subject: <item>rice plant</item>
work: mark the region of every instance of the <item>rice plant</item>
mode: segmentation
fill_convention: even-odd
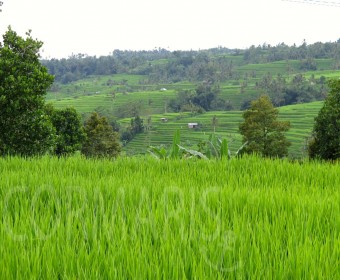
[[[0,158],[0,274],[3,279],[339,279],[340,234],[339,230],[340,190],[339,164],[323,164],[316,162],[293,163],[285,160],[269,160],[253,157],[204,161],[200,160],[173,160],[159,161],[150,157],[122,158],[115,160],[88,160],[81,157],[61,158],[45,157],[33,159],[11,158]]]

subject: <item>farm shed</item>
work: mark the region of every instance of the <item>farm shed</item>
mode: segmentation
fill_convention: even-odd
[[[188,123],[188,128],[193,129],[193,128],[197,128],[198,127],[198,123]]]

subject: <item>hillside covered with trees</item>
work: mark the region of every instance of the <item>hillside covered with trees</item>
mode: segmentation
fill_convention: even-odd
[[[55,75],[55,83],[50,91],[57,93],[63,91],[63,87],[88,78],[101,76],[126,75],[118,80],[109,77],[105,83],[112,93],[140,91],[159,88],[161,84],[180,91],[178,98],[169,102],[170,109],[174,111],[198,109],[202,107],[205,111],[215,110],[246,109],[249,105],[254,91],[270,95],[275,106],[281,106],[308,102],[325,99],[327,90],[326,77],[330,72],[334,73],[340,69],[340,41],[335,42],[308,44],[304,42],[299,46],[288,46],[283,43],[276,46],[272,46],[265,44],[256,47],[252,46],[246,50],[219,48],[196,51],[175,51],[171,52],[165,49],[157,49],[150,51],[128,51],[114,50],[110,56],[93,57],[82,54],[73,55],[66,59],[59,59],[43,60],[42,64],[48,68],[50,74]],[[238,89],[243,96],[237,104],[228,96],[218,95],[228,84]],[[69,96],[82,88],[79,86],[68,93]],[[134,83],[130,84],[130,76],[138,77]],[[187,92],[188,86],[180,86],[184,83],[192,86],[188,88],[197,90]],[[83,94],[90,94],[84,89]],[[196,108],[188,108],[193,104]]]
[[[259,64],[289,60],[298,61],[297,65],[290,65],[287,62],[287,67],[291,66],[293,69],[287,69],[287,72],[294,70],[306,71],[311,70],[319,70],[324,67],[317,64],[317,59],[330,59],[333,61],[326,67],[329,69],[340,70],[340,39],[336,42],[321,43],[321,42],[308,45],[305,41],[299,46],[289,46],[283,43],[276,46],[265,44],[261,46],[252,46],[245,50],[222,48],[223,47],[197,51],[171,51],[164,49],[157,49],[150,51],[130,51],[114,50],[111,55],[98,57],[88,56],[85,54],[76,54],[71,56],[67,59],[59,59],[43,60],[42,63],[48,68],[50,73],[56,77],[56,82],[60,82],[64,84],[84,78],[93,75],[129,74],[146,75],[148,79],[144,82],[155,83],[165,83],[183,81],[187,80],[192,81],[200,81],[207,79],[221,82],[232,79],[238,76],[235,66],[251,64]]]
[[[269,96],[272,104],[283,112],[287,112],[283,106],[296,105],[296,109],[289,109],[291,116],[282,115],[293,124],[287,135],[292,143],[289,154],[298,157],[307,155],[306,143],[312,132],[313,119],[318,111],[305,109],[303,104],[323,101],[329,91],[328,80],[339,76],[340,41],[333,42],[308,44],[304,41],[300,46],[289,46],[283,43],[276,46],[265,44],[244,49],[217,48],[197,51],[171,51],[164,49],[157,49],[146,51],[115,50],[108,56],[94,57],[81,54],[73,55],[66,59],[41,60],[56,80],[47,94],[47,100],[59,108],[74,106],[82,115],[84,121],[94,111],[108,118],[115,131],[119,133],[124,150],[130,154],[146,152],[148,145],[170,145],[176,129],[180,129],[183,140],[189,142],[189,146],[196,147],[197,141],[204,141],[205,133],[217,132],[221,136],[231,139],[233,150],[241,145],[241,137],[238,130],[238,124],[229,122],[233,119],[227,115],[236,113],[241,118],[241,112],[250,108],[251,102],[263,95]],[[186,122],[199,122],[199,127],[195,132],[182,128],[187,126]],[[211,126],[212,120],[218,114],[218,125]],[[166,123],[159,122],[164,117],[170,121]],[[316,108],[320,109],[321,104],[316,103]]]

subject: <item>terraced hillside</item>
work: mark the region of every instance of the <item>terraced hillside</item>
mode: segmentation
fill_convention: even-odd
[[[64,85],[56,83],[46,98],[57,107],[73,106],[82,113],[90,112],[99,107],[103,107],[114,115],[127,104],[132,103],[140,103],[142,114],[156,114],[163,113],[167,111],[166,107],[170,99],[175,98],[178,91],[182,91],[188,89],[193,89],[197,86],[197,82],[184,81],[164,84],[158,83],[149,83],[147,75],[118,74],[112,75],[94,76]],[[244,101],[257,98],[263,91],[255,86],[262,78],[269,75],[275,78],[279,74],[284,76],[288,80],[298,73],[302,73],[306,79],[313,77],[317,79],[321,77],[330,78],[340,77],[340,70],[336,70],[332,69],[332,59],[319,59],[315,60],[318,70],[302,72],[299,68],[301,61],[297,60],[280,61],[260,64],[246,64],[242,66],[240,56],[229,58],[238,63],[234,65],[236,76],[226,81],[219,82],[220,92],[219,97],[225,100],[228,100],[235,110],[239,110]],[[162,92],[161,89],[168,89]]]
[[[242,138],[238,131],[239,124],[242,120],[242,111],[232,111],[228,112],[209,112],[193,116],[189,113],[176,114],[178,113],[151,115],[151,128],[144,133],[140,134],[124,147],[127,154],[147,153],[148,146],[153,145],[157,146],[162,145],[167,146],[171,145],[173,135],[177,129],[180,129],[182,145],[189,147],[197,148],[197,143],[201,140],[207,140],[209,136],[214,130],[212,123],[213,116],[217,117],[218,123],[215,128],[216,133],[219,137],[228,138],[231,152],[236,152],[242,143]],[[307,138],[310,136],[313,125],[314,118],[322,106],[322,102],[314,102],[312,103],[286,106],[280,108],[280,113],[279,118],[282,120],[287,120],[291,122],[291,128],[287,134],[288,139],[292,142],[289,152],[291,157],[302,157],[306,155],[305,146]],[[188,128],[188,123],[193,123],[196,122],[199,124],[199,128],[195,129]],[[122,126],[128,125],[129,119],[121,120]],[[161,118],[167,118],[168,122],[163,122]]]
[[[227,57],[233,64],[235,75],[227,80],[219,82],[220,92],[218,97],[225,101],[229,101],[232,107],[231,111],[212,111],[201,114],[195,114],[187,112],[179,113],[172,112],[169,104],[171,100],[177,99],[179,92],[197,87],[198,82],[184,81],[169,83],[151,83],[149,75],[122,74],[94,76],[65,85],[55,84],[47,96],[47,100],[59,108],[72,106],[85,116],[92,111],[97,111],[111,118],[119,121],[123,130],[129,125],[131,119],[136,113],[142,117],[147,128],[145,132],[135,137],[131,142],[126,144],[124,149],[127,154],[145,153],[149,145],[167,145],[171,143],[174,132],[179,129],[181,133],[182,145],[195,148],[199,141],[207,138],[214,131],[212,120],[215,115],[218,120],[218,124],[215,128],[216,133],[221,137],[227,137],[232,151],[236,151],[241,145],[241,137],[238,132],[238,126],[242,120],[240,108],[247,101],[258,98],[264,92],[257,85],[267,77],[277,77],[281,76],[288,81],[292,80],[296,74],[300,74],[313,85],[317,79],[335,78],[340,77],[340,70],[332,70],[333,64],[333,59],[314,59],[317,70],[313,71],[301,71],[301,60],[289,60],[258,64],[245,64],[241,55]],[[287,135],[292,144],[290,151],[291,157],[300,157],[304,155],[306,140],[310,135],[314,118],[321,107],[321,101],[303,104],[280,107],[280,118],[291,121],[291,128]],[[199,129],[188,129],[188,123],[195,122],[199,123]],[[164,65],[169,62],[165,59],[151,62],[155,65]],[[168,122],[163,122],[160,118],[167,118]]]
[[[175,113],[156,115],[151,115],[151,128],[144,133],[139,135],[126,145],[125,150],[128,154],[139,153],[145,153],[149,145],[157,146],[161,145],[168,146],[171,144],[173,136],[176,130],[180,130],[182,144],[186,147],[192,147],[196,148],[200,140],[207,140],[209,136],[214,130],[212,123],[212,119],[215,115],[219,121],[215,128],[216,134],[221,137],[227,137],[233,150],[241,144],[241,139],[238,133],[238,125],[241,120],[241,113],[238,111],[232,111],[230,112],[208,112],[203,114],[193,115],[189,113]],[[195,129],[188,128],[188,123],[198,123],[199,127]],[[166,118],[168,122],[163,122],[161,118]],[[123,120],[122,125],[127,124],[127,120]]]

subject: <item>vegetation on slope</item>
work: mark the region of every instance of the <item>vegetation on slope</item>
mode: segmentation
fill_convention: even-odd
[[[74,81],[93,75],[103,75],[120,74],[125,73],[147,75],[145,81],[149,83],[170,82],[176,82],[185,80],[198,81],[209,78],[222,81],[235,78],[238,74],[234,67],[242,65],[291,61],[287,63],[288,72],[295,68],[301,71],[315,70],[325,68],[325,63],[319,63],[322,61],[326,62],[328,60],[326,68],[335,70],[339,69],[340,63],[340,41],[337,42],[317,43],[309,45],[305,41],[299,46],[288,46],[283,43],[273,46],[266,44],[257,47],[253,46],[245,50],[221,48],[197,51],[177,51],[171,52],[164,49],[157,49],[150,51],[126,51],[116,50],[109,56],[103,56],[98,58],[88,56],[84,54],[73,55],[67,59],[55,59],[42,61],[54,76],[55,74],[57,82],[68,83]]]

